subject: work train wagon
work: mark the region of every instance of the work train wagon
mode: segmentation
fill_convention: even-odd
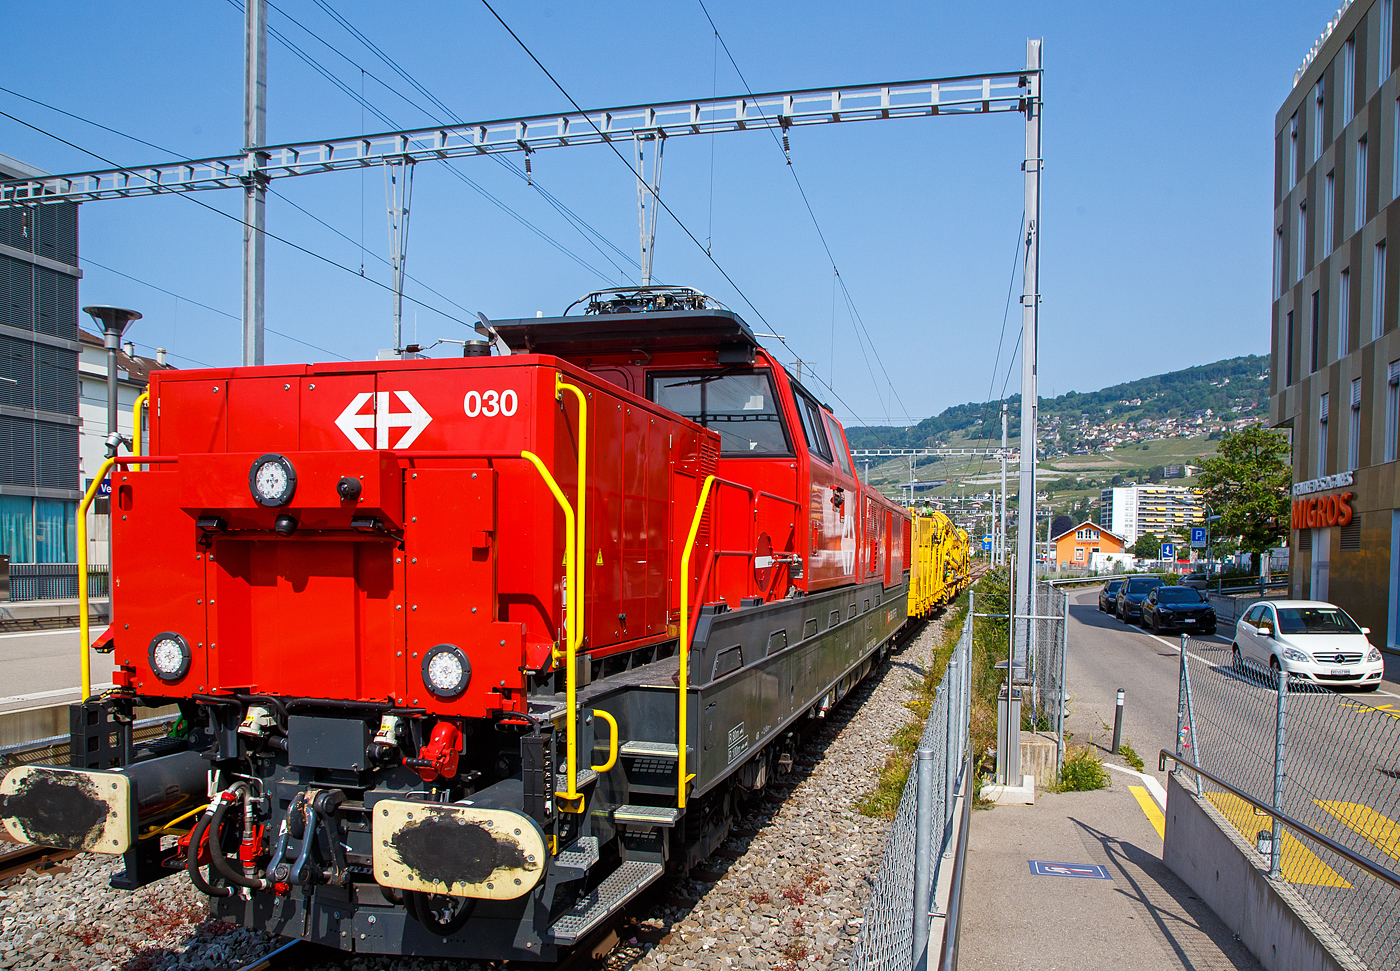
[[[12,768],[0,783],[4,824],[18,840],[124,856],[115,884],[132,889],[184,869],[224,920],[357,952],[551,961],[666,871],[704,859],[728,833],[742,800],[791,767],[801,725],[821,716],[870,670],[908,617],[912,537],[907,513],[856,479],[841,424],[760,346],[743,320],[690,291],[598,296],[584,315],[496,323],[501,355],[470,344],[463,359],[153,372],[145,453],[112,462],[112,623],[96,647],[114,653],[116,689],[74,710],[73,766]],[[174,704],[183,716],[170,737],[135,747],[129,732],[134,707]]]

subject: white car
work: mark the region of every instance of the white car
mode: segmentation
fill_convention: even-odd
[[[1281,667],[1293,677],[1332,687],[1353,686],[1365,691],[1376,691],[1385,672],[1382,654],[1368,641],[1369,628],[1360,627],[1339,607],[1325,602],[1294,600],[1259,601],[1250,607],[1238,622],[1233,646],[1232,661],[1237,670],[1247,666],[1276,671]]]

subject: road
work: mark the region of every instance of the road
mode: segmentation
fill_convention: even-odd
[[[77,628],[0,634],[0,712],[78,701],[80,676],[79,633]],[[94,686],[111,684],[113,670],[112,655],[92,654],[92,681]],[[105,624],[94,624],[89,632],[93,641],[103,631]]]
[[[1348,693],[1304,688],[1289,694],[1286,771],[1281,809],[1383,867],[1395,869],[1400,858],[1400,685],[1395,682],[1400,659],[1387,656],[1387,676],[1376,693]],[[1180,636],[1157,636],[1097,610],[1097,588],[1070,592],[1070,626],[1066,673],[1071,713],[1065,725],[1072,745],[1091,744],[1106,763],[1122,765],[1122,759],[1109,754],[1117,688],[1125,690],[1124,737],[1146,763],[1145,772],[1165,783],[1157,764],[1158,749],[1176,750]],[[1276,688],[1260,673],[1239,674],[1231,669],[1232,625],[1222,625],[1215,636],[1192,638],[1188,643],[1198,763],[1255,797],[1268,801],[1273,791],[1273,761],[1278,697]],[[1284,834],[1281,873],[1372,967],[1394,967],[1400,952],[1400,894],[1318,846]],[[1249,804],[1203,779],[1203,793],[1250,844],[1272,824]]]
[[[1162,747],[1175,751],[1179,663],[1179,635],[1155,636],[1141,627],[1125,624],[1097,609],[1098,588],[1070,590],[1070,629],[1066,671],[1071,713],[1065,728],[1074,745],[1092,744],[1101,758],[1109,754],[1117,689],[1125,689],[1124,735],[1147,764],[1146,770],[1165,785],[1165,773],[1157,772],[1157,753]],[[1221,624],[1218,635],[1192,638],[1192,653],[1209,663],[1229,665],[1232,625]],[[1386,677],[1377,693],[1351,696],[1366,704],[1400,706],[1400,658],[1387,655]]]

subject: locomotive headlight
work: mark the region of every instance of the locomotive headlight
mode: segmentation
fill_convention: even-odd
[[[188,673],[191,662],[191,652],[187,641],[180,634],[172,632],[164,632],[156,635],[149,644],[148,659],[153,672],[163,681],[172,682],[178,681]]]
[[[470,663],[464,652],[454,644],[437,644],[425,653],[422,664],[422,678],[427,690],[439,699],[450,699],[461,695],[468,686],[471,675]]]
[[[295,469],[287,458],[274,452],[262,456],[255,461],[249,470],[249,486],[254,500],[261,505],[269,507],[278,507],[287,505],[293,498],[296,488],[297,481]]]

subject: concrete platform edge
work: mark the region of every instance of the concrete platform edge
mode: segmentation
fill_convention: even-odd
[[[1221,919],[1268,971],[1367,971],[1366,966],[1288,883],[1273,879],[1235,828],[1207,801],[1186,790],[1175,771],[1168,777],[1166,821],[1163,860]]]

